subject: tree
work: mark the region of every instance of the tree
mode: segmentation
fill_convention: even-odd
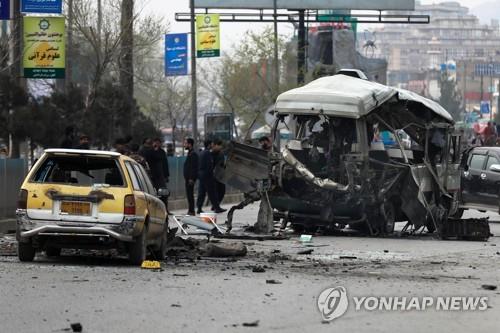
[[[235,118],[244,124],[241,129],[244,133],[256,122],[263,122],[264,111],[273,103],[280,92],[296,86],[296,81],[291,82],[283,80],[284,74],[280,78],[280,90],[276,91],[274,83],[274,41],[273,27],[267,27],[262,32],[249,31],[245,34],[243,40],[237,45],[233,46],[234,52],[230,54],[224,54],[218,63],[201,69],[200,82],[202,87],[217,97],[220,108],[225,112],[233,113]],[[286,68],[289,57],[283,37],[279,37],[278,44],[280,52],[280,68]]]
[[[449,112],[456,121],[462,119],[461,115],[462,113],[462,102],[461,97],[458,92],[456,82],[454,78],[450,77],[446,71],[441,73],[440,84],[440,89],[441,95],[439,100],[439,104]]]

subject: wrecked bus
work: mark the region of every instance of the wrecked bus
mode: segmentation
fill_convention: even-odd
[[[408,221],[406,228],[437,230],[442,234],[449,232],[448,217],[457,212],[460,183],[460,135],[455,133],[453,120],[449,113],[435,102],[411,92],[348,76],[339,74],[318,79],[302,87],[285,92],[277,98],[274,109],[276,120],[273,127],[274,147],[270,152],[251,146],[235,142],[231,144],[225,168],[218,175],[219,179],[245,193],[245,200],[229,210],[227,225],[231,231],[234,210],[258,200],[267,205],[273,219],[282,221],[282,228],[291,225],[297,232],[314,231],[320,228],[328,230],[342,229],[348,226],[372,235],[391,234],[397,221]],[[292,133],[292,138],[283,149],[279,149],[279,129],[284,127]],[[403,134],[410,139],[403,142]],[[259,219],[267,217],[259,213]]]

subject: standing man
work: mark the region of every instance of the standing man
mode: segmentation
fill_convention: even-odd
[[[212,148],[212,154],[214,165],[214,178],[216,194],[219,204],[222,203],[223,199],[225,195],[226,188],[224,183],[219,182],[215,177],[215,172],[218,167],[223,167],[225,159],[224,154],[222,150],[223,144],[221,140],[218,139],[214,141]],[[214,209],[214,207],[211,208]]]
[[[217,213],[221,213],[227,211],[220,207],[217,197],[215,189],[215,182],[213,172],[213,158],[211,153],[212,141],[210,140],[205,140],[204,144],[205,148],[200,154],[199,165],[199,170],[198,174],[200,182],[199,181],[197,204],[197,213],[199,214],[203,212],[202,209],[206,194],[208,194],[209,199],[212,205],[213,211]]]
[[[156,189],[165,188],[167,187],[166,184],[169,180],[169,172],[168,161],[166,153],[162,148],[162,142],[160,138],[155,138],[153,141],[153,152],[151,153],[152,157],[151,157],[153,165],[148,162],[150,166],[152,177],[153,184]]]
[[[194,191],[195,183],[198,177],[198,156],[194,150],[194,139],[188,137],[184,142],[184,148],[188,151],[186,160],[185,160],[183,168],[183,173],[185,181],[186,195],[188,203],[188,210],[187,215],[195,215]]]
[[[258,143],[259,141],[260,148],[266,151],[271,151],[272,147],[272,145],[270,139],[266,136],[262,136],[264,137],[259,138]]]

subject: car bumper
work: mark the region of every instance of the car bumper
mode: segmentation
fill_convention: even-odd
[[[63,236],[86,237],[98,237],[107,236],[120,241],[131,242],[134,240],[134,236],[138,234],[144,222],[144,219],[136,216],[127,216],[120,224],[104,224],[94,223],[72,222],[34,220],[29,218],[24,210],[16,210],[17,222],[17,237],[19,241],[23,241],[35,236]]]

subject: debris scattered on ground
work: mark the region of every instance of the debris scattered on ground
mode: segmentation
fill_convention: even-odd
[[[214,238],[223,239],[247,240],[255,240],[259,241],[272,240],[287,240],[291,238],[289,236],[281,235],[261,235],[242,233],[244,234],[235,234],[231,233],[229,234],[225,233],[227,234],[220,234],[214,235]]]
[[[161,267],[161,265],[159,261],[150,261],[146,260],[142,262],[141,267],[141,268],[146,269],[160,269]]]
[[[82,328],[83,329],[81,324],[79,323],[71,323],[70,326],[73,332],[82,332]]]
[[[357,259],[357,258],[356,256],[352,256],[342,255],[338,257],[340,258],[338,259]]]
[[[389,250],[385,250],[382,252],[386,253],[389,253]]]
[[[242,324],[245,327],[257,327],[259,324],[259,320],[255,320],[257,321],[250,322],[246,322]]]
[[[306,249],[308,250],[303,250],[298,252],[297,254],[300,255],[306,255],[313,254],[311,253],[315,250],[311,249]]]
[[[174,273],[173,276],[180,277],[185,277],[190,276],[188,274],[184,274]]]
[[[268,259],[269,264],[270,263],[274,263],[277,261],[286,261],[291,259],[289,255],[279,254],[271,254]]]
[[[312,241],[312,235],[306,235],[304,234],[300,236],[299,241],[303,243],[307,243]]]
[[[279,281],[274,279],[268,279],[267,281],[266,279],[266,284],[281,284],[283,283]]]
[[[176,307],[180,308],[182,306],[179,304],[171,304],[171,307]]]
[[[484,284],[480,287],[482,287],[482,289],[493,291],[497,289],[497,286],[496,285],[492,285]]]
[[[216,244],[212,243],[208,243],[201,247],[202,255],[210,257],[231,257],[246,256],[247,252],[247,247],[242,243],[224,243]]]
[[[254,266],[252,269],[252,272],[257,273],[264,273],[265,271],[264,267],[259,265],[258,266]]]

